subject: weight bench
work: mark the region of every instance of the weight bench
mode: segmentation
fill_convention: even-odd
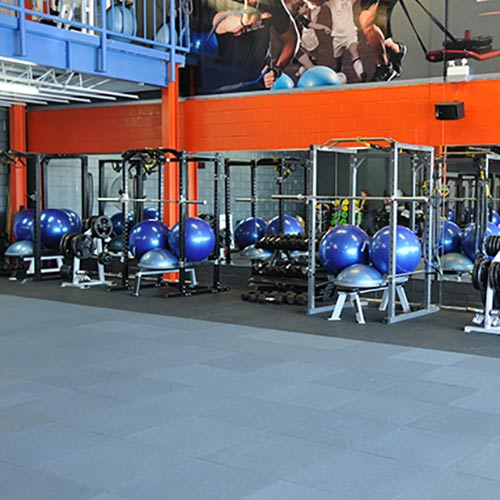
[[[361,301],[361,295],[381,291],[383,290],[383,295],[379,307],[379,311],[386,311],[389,301],[389,290],[387,284],[381,287],[371,288],[338,288],[338,298],[331,315],[328,319],[330,321],[340,321],[342,312],[346,305],[347,300],[349,300],[349,304],[354,308],[355,312],[356,320],[358,324],[366,324],[362,307],[365,303]],[[399,299],[402,308],[404,312],[410,312],[411,310],[404,288],[407,279],[396,284],[396,293]]]

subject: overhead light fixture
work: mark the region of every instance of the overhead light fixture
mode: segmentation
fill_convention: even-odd
[[[22,94],[34,95],[39,94],[39,90],[37,87],[29,85],[21,84],[10,82],[4,82],[0,81],[0,92],[5,92],[9,93]]]

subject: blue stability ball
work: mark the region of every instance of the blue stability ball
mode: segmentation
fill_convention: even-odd
[[[353,289],[360,288],[374,288],[382,286],[385,284],[385,280],[378,270],[366,264],[354,264],[340,271],[335,280],[336,287]]]
[[[481,245],[478,238],[475,245],[475,238],[476,224],[472,223],[465,228],[462,239],[462,249],[464,254],[470,259],[474,261],[476,256],[476,249],[480,249]],[[491,236],[496,236],[500,235],[500,228],[491,222],[489,222],[486,230],[484,236],[484,240]]]
[[[497,226],[500,225],[500,214],[498,214],[498,212],[493,210],[491,214],[491,216],[490,221]]]
[[[198,33],[191,30],[190,33],[190,41],[191,43],[190,48],[191,52],[197,53],[206,56],[208,55],[213,56],[217,55],[218,51],[218,40],[214,32],[210,37],[210,32],[204,33]]]
[[[131,231],[129,237],[129,248],[135,257],[139,259],[144,254],[150,250],[157,248],[166,248],[168,245],[169,230],[167,226],[160,221],[146,220],[135,225]]]
[[[325,234],[321,240],[319,248],[319,255],[321,263],[326,270],[332,274],[336,274],[348,267],[354,264],[367,264],[369,260],[368,248],[369,244],[369,237],[363,230],[356,226],[352,225],[340,225],[332,229]]]
[[[302,234],[304,231],[304,229],[300,223],[296,218],[289,215],[284,215],[283,222],[284,234]],[[280,220],[278,215],[268,223],[265,231],[266,235],[274,235],[280,233]]]
[[[171,43],[170,30],[170,26],[167,24],[165,24],[161,26],[156,35],[156,41],[166,44],[167,44]],[[177,45],[178,41],[178,37],[176,32],[174,30],[174,35],[172,38],[172,43],[176,45]]]
[[[144,208],[143,211],[143,219],[148,220],[158,220],[159,218],[158,210],[154,208]]]
[[[202,261],[209,257],[215,247],[215,235],[213,230],[209,223],[199,218],[194,217],[190,218],[186,218],[184,227],[185,231],[185,257],[187,261],[194,262]],[[179,222],[172,229],[169,238],[169,246],[176,256],[180,258],[180,239]]]
[[[33,240],[34,230],[34,210],[28,209],[15,214],[14,218],[13,227],[13,232],[15,240],[18,241]]]
[[[275,81],[275,83],[271,90],[280,90],[293,89],[295,86],[293,79],[288,75],[284,73]]]
[[[74,231],[74,227],[70,217],[65,211],[57,209],[48,209],[41,212],[40,217],[41,238],[42,246],[47,249],[54,250],[59,248],[59,244],[62,237],[63,236],[71,231]]]
[[[447,220],[448,221],[444,221],[439,232],[438,240],[437,245],[439,254],[445,254],[453,252],[459,252],[461,243],[462,231],[458,225],[451,221]]]
[[[306,88],[326,86],[338,85],[342,83],[338,76],[334,70],[328,67],[324,66],[314,66],[303,73],[298,82],[296,87],[302,88]]]
[[[419,263],[422,255],[422,251],[421,244],[417,237],[409,228],[402,226],[397,226],[396,247],[396,274],[409,273],[415,270]],[[369,254],[372,263],[382,274],[389,274],[390,236],[390,228],[388,226],[379,230],[373,237],[370,246]]]
[[[234,231],[234,239],[235,243],[240,250],[255,243],[264,235],[266,228],[266,224],[265,220],[257,217],[249,217],[240,222],[236,227]]]
[[[456,213],[454,209],[448,209],[447,214],[447,220],[450,221],[455,222],[456,218]]]
[[[82,222],[80,217],[75,211],[68,209],[62,209],[62,211],[66,213],[69,217],[73,227],[72,231],[79,232],[81,231],[82,227]]]
[[[123,6],[113,6],[108,9],[106,15],[106,22],[107,30],[127,36],[135,36],[137,29],[137,25],[135,16],[131,10]],[[116,36],[109,36],[113,39],[123,41],[129,41],[125,38]]]
[[[123,232],[123,216],[122,212],[118,212],[111,216],[111,220],[113,225],[113,231],[115,235],[121,235]],[[132,222],[133,224],[134,217],[133,213],[129,213],[128,218],[129,229]]]

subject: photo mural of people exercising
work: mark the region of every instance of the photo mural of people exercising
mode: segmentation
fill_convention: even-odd
[[[208,0],[202,2],[201,15],[201,22],[205,29],[217,37],[218,53],[214,60],[203,61],[199,84],[201,93],[218,93],[268,89],[272,87],[279,76],[295,55],[298,48],[298,32],[291,15],[281,0],[245,0],[241,3],[233,1]],[[270,48],[271,28],[281,47],[279,51],[271,57]]]

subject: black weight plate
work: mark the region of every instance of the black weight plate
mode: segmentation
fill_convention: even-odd
[[[71,240],[71,248],[74,256],[82,260],[87,259],[92,256],[93,248],[93,243],[91,238],[87,235],[81,234],[76,234]]]

